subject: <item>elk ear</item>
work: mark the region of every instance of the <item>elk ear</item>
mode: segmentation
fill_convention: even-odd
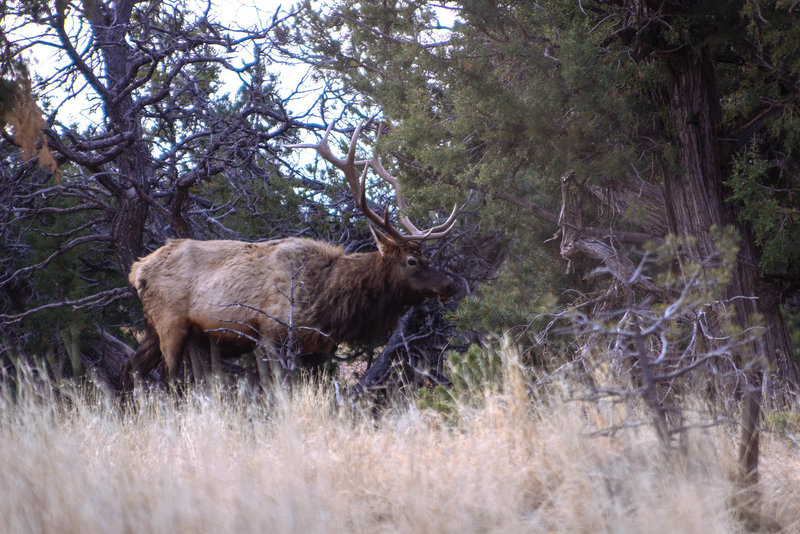
[[[389,236],[380,231],[371,224],[369,224],[370,231],[377,246],[382,259],[386,257],[390,250],[397,248],[398,244]]]

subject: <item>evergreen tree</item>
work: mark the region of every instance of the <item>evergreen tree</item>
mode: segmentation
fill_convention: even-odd
[[[542,234],[560,233],[560,255],[576,270],[600,262],[618,287],[632,280],[637,294],[665,297],[647,276],[637,276],[636,257],[646,240],[662,241],[668,233],[689,237],[680,251],[680,268],[688,270],[699,264],[713,277],[721,229],[733,226],[738,234],[738,265],[729,278],[717,280],[725,288],[722,300],[739,332],[762,325],[765,333],[736,359],[739,366],[751,366],[762,356],[785,384],[800,387],[800,375],[782,307],[797,291],[798,265],[795,241],[798,231],[798,99],[800,21],[787,2],[543,2],[465,0],[441,4],[422,1],[341,2],[323,15],[306,17],[297,40],[309,43],[308,58],[380,109],[395,127],[386,149],[398,154],[410,179],[417,178],[418,194],[431,193],[435,183],[448,183],[456,196],[471,191],[487,204],[485,216],[500,221],[515,246],[532,242],[541,250]],[[519,279],[524,271],[514,268],[517,287],[543,281],[541,275]],[[441,29],[442,14],[452,10],[457,16],[452,28]],[[708,332],[710,343],[723,331]]]

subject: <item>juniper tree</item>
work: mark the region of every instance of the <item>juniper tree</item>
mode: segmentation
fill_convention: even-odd
[[[561,266],[583,275],[600,265],[608,276],[596,276],[578,285],[582,290],[605,287],[602,305],[620,301],[626,281],[632,280],[639,299],[663,297],[647,276],[635,276],[637,259],[646,241],[661,242],[668,233],[691,237],[680,252],[678,266],[705,265],[716,252],[714,234],[729,226],[738,232],[738,267],[728,279],[718,281],[726,287],[718,313],[740,330],[763,326],[764,334],[735,360],[739,368],[758,367],[762,358],[783,384],[798,389],[800,377],[783,307],[796,296],[799,263],[795,243],[800,229],[798,189],[798,98],[800,21],[788,4],[742,2],[492,2],[465,0],[457,2],[339,2],[323,14],[310,12],[297,31],[297,43],[307,42],[306,58],[368,103],[380,108],[394,129],[384,149],[395,153],[418,194],[457,195],[468,191],[482,203],[485,220],[499,222],[514,246],[527,250],[510,270],[515,278],[506,290],[519,302],[545,300],[534,284],[554,283],[554,269],[538,259],[554,252],[541,242],[558,231]],[[441,24],[447,11],[456,14],[451,28]]]

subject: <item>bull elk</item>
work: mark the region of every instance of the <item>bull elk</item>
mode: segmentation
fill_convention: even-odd
[[[218,367],[219,357],[242,354],[260,345],[256,360],[262,384],[270,373],[268,360],[277,360],[287,343],[293,342],[297,354],[328,356],[338,344],[369,345],[385,340],[395,327],[404,308],[434,297],[445,299],[455,294],[455,284],[444,274],[430,268],[421,250],[421,242],[446,236],[453,229],[456,219],[456,207],[445,222],[422,232],[406,217],[407,204],[397,181],[376,158],[356,160],[355,153],[363,122],[353,133],[347,155],[342,160],[333,155],[328,144],[332,124],[318,144],[297,144],[287,148],[313,148],[324,159],[343,172],[358,207],[368,219],[377,252],[345,253],[343,247],[318,240],[292,237],[257,243],[228,240],[199,241],[188,239],[169,240],[165,245],[133,264],[128,278],[142,302],[147,327],[144,341],[128,363],[122,379],[126,388],[132,387],[133,375],[145,376],[163,360],[170,380],[176,377],[188,339],[209,343],[212,360]],[[370,209],[366,199],[366,176],[370,169],[394,188],[403,226],[409,233],[403,234],[389,222],[388,207],[382,216]],[[359,178],[358,166],[364,168]]]

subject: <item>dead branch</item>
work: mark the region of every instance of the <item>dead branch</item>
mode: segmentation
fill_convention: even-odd
[[[87,308],[99,307],[103,307],[121,299],[135,296],[130,287],[122,287],[97,293],[80,299],[72,300],[66,300],[58,302],[46,304],[19,314],[0,314],[0,321],[4,324],[10,324],[18,322],[27,317],[36,313],[49,309],[71,306],[75,310]]]

